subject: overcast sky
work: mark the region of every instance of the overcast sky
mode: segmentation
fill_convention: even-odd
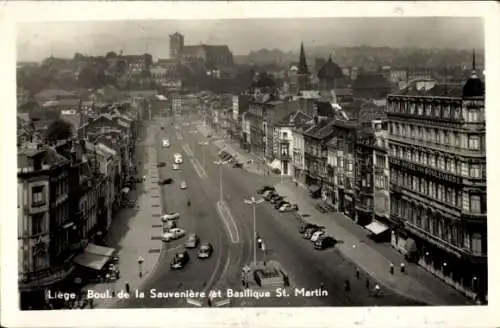
[[[185,36],[185,44],[227,44],[235,55],[247,54],[253,50],[278,48],[285,51],[298,50],[301,40],[306,46],[330,44],[336,44],[342,46],[355,46],[364,45],[373,46],[437,48],[484,49],[484,32],[482,20],[477,18],[340,18],[308,19],[255,19],[233,20],[169,20],[90,22],[27,23],[19,25],[17,43],[18,61],[39,61],[51,55],[58,57],[71,57],[77,52],[89,55],[103,55],[107,52],[123,50],[124,54],[139,54],[147,52],[152,54],[154,58],[168,58],[169,48],[169,35],[177,31]]]

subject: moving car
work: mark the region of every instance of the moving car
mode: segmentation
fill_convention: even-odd
[[[309,239],[313,242],[314,242],[321,236],[325,234],[326,233],[322,230],[319,230],[313,233],[311,239]]]
[[[318,229],[322,229],[326,228],[323,226],[319,226],[315,224],[307,223],[303,225],[302,225],[300,229],[299,228],[299,233],[303,234],[304,233],[305,233],[307,229],[314,228]]]
[[[172,229],[171,229],[162,236],[162,240],[166,242],[167,242],[181,238],[184,236],[185,236],[185,230],[178,228],[174,228]]]
[[[281,212],[285,212],[298,211],[298,205],[296,204],[292,204],[288,203],[283,205],[279,208],[280,213]]]
[[[182,164],[183,162],[183,158],[181,154],[180,153],[176,153],[175,155],[174,153],[174,163],[177,164]]]
[[[163,147],[170,147],[170,143],[168,139],[163,139],[162,144]]]
[[[167,166],[166,165],[166,163],[164,162],[159,162],[157,165],[158,168],[163,167]]]
[[[263,193],[270,191],[268,192],[273,191],[274,193],[275,189],[275,188],[271,186],[264,186],[256,192],[259,194],[265,194]]]
[[[170,212],[161,216],[161,220],[164,222],[171,220],[175,220],[180,218],[180,213],[175,212]]]
[[[200,245],[198,253],[198,258],[202,259],[206,259],[210,257],[211,256],[213,252],[213,248],[211,244],[207,242],[205,242]]]
[[[191,249],[197,247],[199,242],[199,239],[196,233],[192,233],[187,237],[187,241],[185,243],[185,248]]]
[[[176,253],[173,258],[170,266],[172,270],[173,269],[175,270],[178,269],[182,269],[189,261],[189,256],[188,252],[184,250],[184,251]]]
[[[263,198],[268,201],[272,196],[277,195],[276,191],[268,190],[263,193]]]
[[[315,249],[322,250],[329,248],[334,247],[337,242],[338,241],[334,238],[330,236],[325,235],[321,235],[313,244],[313,246]]]
[[[169,178],[159,181],[159,184],[162,185],[167,185],[172,183],[173,181],[173,179]]]
[[[180,189],[187,189],[187,185],[185,181],[182,181],[180,185]]]

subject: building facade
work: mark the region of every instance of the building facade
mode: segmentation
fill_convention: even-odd
[[[437,85],[428,90],[416,90],[409,87],[388,97],[387,110],[390,134],[391,208],[395,229],[393,245],[403,251],[413,248],[412,257],[419,264],[470,296],[487,298],[487,287],[486,180],[486,164],[484,84],[474,72],[463,87]]]
[[[70,161],[60,155],[53,149],[49,147],[44,147],[36,150],[23,152],[18,155],[18,255],[19,289],[21,293],[21,309],[34,304],[43,304],[45,297],[45,290],[63,282],[69,275],[73,269],[70,262],[72,254],[71,235],[74,225],[73,218],[69,216],[69,186]]]

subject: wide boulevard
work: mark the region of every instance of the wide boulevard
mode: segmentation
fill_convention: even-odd
[[[168,292],[207,292],[211,290],[242,290],[240,273],[243,266],[252,262],[254,237],[252,208],[244,203],[244,199],[254,196],[260,187],[278,182],[280,178],[253,174],[240,169],[218,163],[218,149],[210,139],[205,139],[197,130],[196,125],[200,122],[194,118],[170,118],[158,117],[155,124],[160,120],[163,129],[159,131],[156,142],[159,162],[167,163],[160,170],[160,179],[173,178],[173,184],[162,186],[163,205],[167,212],[178,212],[182,215],[178,221],[178,227],[185,229],[187,233],[196,232],[202,241],[210,242],[214,248],[212,258],[205,260],[197,259],[195,251],[190,251],[190,262],[181,270],[175,271],[170,269],[170,261],[175,253],[182,250],[185,238],[164,244],[157,266],[140,288],[145,298],[133,298],[118,307],[142,307],[155,308],[196,306],[196,295],[176,297]],[[357,280],[354,275],[355,267],[338,254],[335,250],[317,251],[298,232],[300,223],[292,213],[281,214],[268,203],[262,203],[256,207],[256,229],[265,242],[267,250],[266,259],[279,262],[289,275],[292,293],[290,297],[248,298],[230,298],[223,306],[363,306],[386,305],[420,305],[413,301],[384,289],[383,297],[376,298],[370,297],[363,280]],[[295,290],[317,290],[321,285],[328,295],[308,297],[293,294]],[[184,161],[179,170],[172,170],[173,153],[182,153]],[[161,298],[153,298],[148,295],[152,289],[166,294]],[[351,291],[344,291],[344,281],[350,279]],[[165,148],[161,145],[162,139],[168,139],[172,146]],[[222,210],[219,205],[221,183],[224,205]],[[198,306],[207,306],[206,299],[198,299]],[[181,181],[186,181],[187,189],[180,190]],[[259,249],[257,258],[262,261],[264,254]],[[156,238],[159,236],[144,236],[144,238]],[[186,206],[188,198],[192,206]]]

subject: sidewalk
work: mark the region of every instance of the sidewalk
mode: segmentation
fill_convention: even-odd
[[[143,145],[138,146],[138,155],[137,160],[141,160],[142,164],[139,176],[146,175],[146,181],[136,185],[136,190],[131,190],[128,199],[137,201],[138,209],[125,208],[120,210],[113,220],[112,224],[107,234],[107,246],[116,248],[119,257],[120,277],[116,282],[102,283],[85,286],[84,290],[92,289],[97,292],[113,291],[117,294],[125,288],[125,284],[129,283],[131,290],[139,287],[153,270],[160,255],[162,244],[161,240],[162,228],[160,218],[162,213],[161,190],[156,182],[159,180],[155,146],[154,148],[155,129],[147,129],[147,135]],[[119,299],[112,299],[94,300],[94,306],[98,308],[111,308]],[[140,255],[143,259],[142,268],[142,277],[139,276],[139,268],[138,259]]]
[[[309,196],[306,190],[295,187],[291,181],[284,181],[275,186],[277,193],[284,196],[292,202],[298,204],[301,214],[310,214],[302,220],[308,223],[315,223],[326,227],[327,233],[341,242],[334,247],[344,256],[353,262],[385,287],[405,296],[432,305],[459,305],[472,304],[465,296],[444,283],[427,271],[415,264],[407,263],[402,255],[394,249],[389,249],[383,244],[377,244],[368,237],[368,232],[340,213],[321,213],[314,206],[314,202]],[[399,266],[400,262],[405,262],[407,266],[407,274],[400,273]],[[395,268],[394,274],[389,273],[390,262],[394,264]],[[352,233],[357,229],[360,233]]]
[[[255,174],[262,175],[266,175],[268,170],[267,166],[263,163],[263,159],[259,157],[240,148],[234,141],[227,139],[215,134],[209,126],[197,125],[197,129],[203,137],[207,138],[208,134],[211,133],[212,135],[212,143],[219,149],[225,149],[229,153],[237,158],[240,162],[244,163],[244,167],[246,171]],[[253,161],[249,164],[246,164],[249,160]]]

